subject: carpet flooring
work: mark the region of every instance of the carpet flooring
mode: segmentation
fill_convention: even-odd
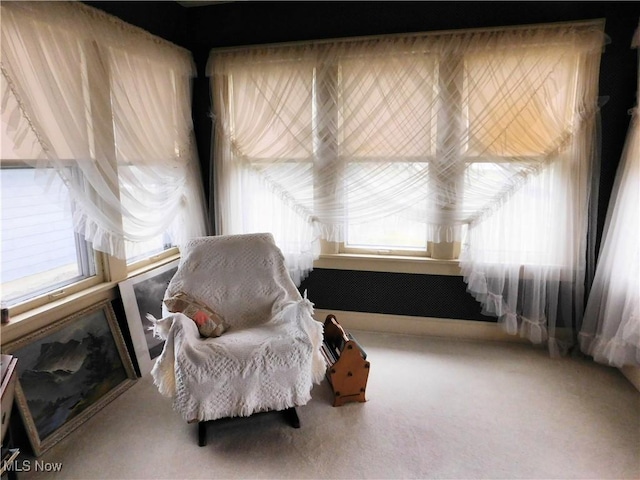
[[[246,418],[225,419],[208,424],[208,445],[197,447],[197,426],[187,424],[172,409],[170,400],[160,396],[149,377],[138,379],[137,383],[38,459],[22,454],[20,480],[91,479],[244,479],[262,478],[285,479],[347,478],[370,479],[413,478],[464,479],[640,479],[640,392],[616,369],[603,366],[586,359],[550,359],[545,351],[521,343],[477,342],[428,337],[352,331],[365,349],[371,364],[366,403],[351,403],[338,408],[331,406],[332,393],[326,380],[314,388],[312,402],[298,409],[302,427],[293,430],[278,413],[265,413]],[[60,472],[42,471],[59,465]]]

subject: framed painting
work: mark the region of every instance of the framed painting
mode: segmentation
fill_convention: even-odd
[[[155,358],[159,356],[164,346],[164,341],[154,337],[150,328],[152,324],[146,317],[148,313],[159,319],[162,318],[162,302],[167,286],[177,269],[179,260],[175,260],[162,266],[131,278],[119,283],[119,287],[134,349],[141,376],[147,375],[151,370]]]
[[[6,345],[3,350],[17,358],[17,371],[18,379],[15,395],[17,405],[35,455],[39,456],[82,424],[133,384],[137,378],[110,301],[104,301],[51,324],[46,327]]]

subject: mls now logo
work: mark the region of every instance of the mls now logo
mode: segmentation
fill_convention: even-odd
[[[15,472],[28,472],[32,471],[39,472],[58,472],[62,470],[63,462],[46,462],[37,460],[33,461],[24,459],[26,460],[18,460],[8,463],[3,460],[3,470]]]

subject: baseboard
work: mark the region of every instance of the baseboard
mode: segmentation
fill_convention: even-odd
[[[383,314],[316,309],[314,315],[317,321],[324,321],[328,314],[335,315],[339,323],[347,329],[402,334],[444,337],[471,340],[518,342],[530,343],[516,335],[509,335],[500,328],[497,323],[454,319]]]

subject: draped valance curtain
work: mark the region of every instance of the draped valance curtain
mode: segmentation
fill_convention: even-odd
[[[637,104],[633,111],[625,146],[618,169],[608,210],[597,268],[586,308],[580,338],[581,348],[599,362],[619,367],[626,366],[640,366],[640,162],[640,122]],[[640,25],[633,41],[634,48],[640,46]],[[640,96],[640,67],[638,73],[638,93]]]
[[[19,158],[45,172],[60,176],[68,188],[75,229],[93,244],[94,249],[125,259],[125,243],[129,256],[135,254],[136,246],[167,231],[179,242],[205,233],[204,203],[191,117],[191,79],[196,72],[189,52],[94,9],[75,2],[2,2],[2,116],[6,136],[11,139]]]
[[[582,301],[590,177],[597,160],[596,130],[599,62],[604,43],[603,21],[470,31],[457,31],[216,50],[211,52],[207,69],[211,80],[215,122],[215,166],[219,234],[271,231],[287,257],[294,279],[304,278],[318,254],[318,239],[344,243],[351,229],[395,219],[395,225],[422,228],[426,243],[463,242],[461,265],[471,293],[513,333],[519,332],[558,351],[556,322],[569,329],[569,343],[575,338],[571,320]]]

